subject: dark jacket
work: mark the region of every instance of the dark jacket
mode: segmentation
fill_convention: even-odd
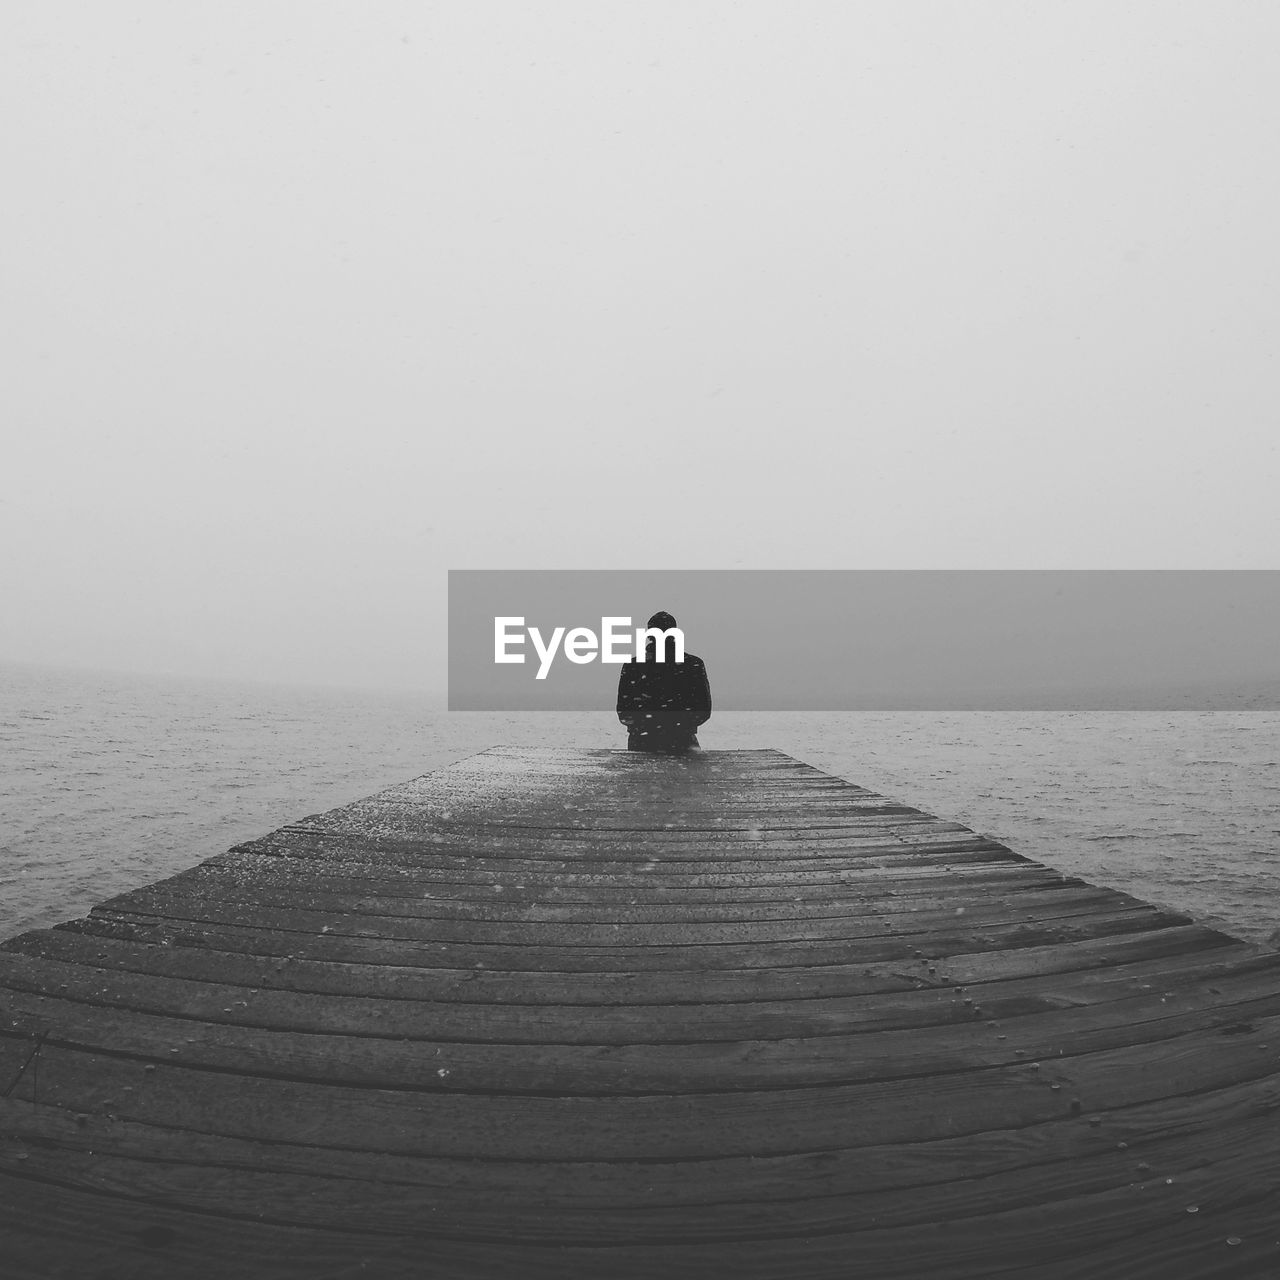
[[[628,747],[634,750],[679,751],[697,745],[696,729],[711,717],[711,697],[704,661],[687,652],[683,662],[656,662],[652,642],[648,647],[645,662],[629,661],[621,668],[616,712],[629,731]]]

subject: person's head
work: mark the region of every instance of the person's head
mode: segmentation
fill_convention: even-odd
[[[649,660],[653,660],[657,653],[658,635],[668,633],[677,627],[676,619],[669,613],[665,611],[659,611],[649,618],[646,628],[647,634],[645,642],[645,650]],[[667,641],[663,639],[663,652],[666,652]]]

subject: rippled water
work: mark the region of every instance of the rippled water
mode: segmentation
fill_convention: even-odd
[[[440,713],[422,697],[154,679],[0,665],[0,937],[82,915],[97,901],[190,866],[244,839],[430,770],[496,743],[620,746],[624,741],[612,714]],[[701,735],[704,748],[774,746],[830,771],[996,837],[1031,858],[1158,903],[1173,905],[1250,940],[1264,942],[1280,928],[1280,712],[899,712],[717,714]]]

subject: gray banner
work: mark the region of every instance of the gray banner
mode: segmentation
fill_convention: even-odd
[[[1280,705],[1280,571],[550,571],[462,570],[449,573],[449,707],[453,710],[612,709],[621,667],[594,656],[578,663],[566,657],[564,641],[576,627],[575,653],[582,658],[612,625],[617,652],[634,650],[629,633],[660,609],[675,615],[689,651],[705,660],[716,710],[1248,708]],[[524,619],[505,624],[507,655],[524,654],[525,662],[495,662],[495,619]],[[548,656],[539,657],[532,628]]]

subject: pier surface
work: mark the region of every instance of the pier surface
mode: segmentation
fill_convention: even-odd
[[[620,752],[497,748],[364,800],[290,825],[172,878],[103,903],[86,918],[0,945],[0,1258],[4,1275],[119,1280],[183,1277],[683,1278],[1026,1277],[1133,1280],[1280,1275],[1280,956],[1122,894],[1059,875],[991,840],[766,749],[659,759]]]

